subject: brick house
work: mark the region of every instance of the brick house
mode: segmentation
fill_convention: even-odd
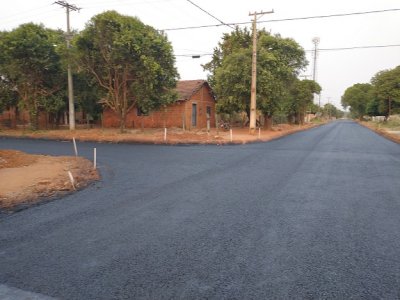
[[[178,100],[174,103],[145,115],[138,108],[134,107],[128,114],[126,120],[126,128],[149,128],[178,127],[187,129],[198,128],[207,128],[207,119],[210,123],[210,127],[215,127],[215,97],[211,88],[206,80],[185,80],[177,82],[176,91],[178,95]],[[117,115],[110,109],[104,109],[103,114],[103,127],[119,127],[119,121]]]

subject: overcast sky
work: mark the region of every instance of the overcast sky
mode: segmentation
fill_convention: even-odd
[[[312,38],[320,37],[319,52],[317,63],[317,80],[322,87],[321,104],[331,102],[340,108],[340,98],[346,88],[356,83],[369,82],[372,76],[381,70],[394,68],[400,64],[400,47],[325,51],[321,49],[362,46],[387,45],[400,45],[400,11],[304,20],[259,23],[258,28],[264,28],[274,34],[278,33],[285,37],[293,38],[306,50],[313,49]],[[272,0],[268,1],[254,0],[239,1],[217,0],[191,0],[196,4],[219,19],[226,23],[245,22],[250,21],[249,12],[274,10],[274,13],[263,16],[259,21],[264,21],[291,18],[393,9],[400,9],[400,1],[396,0],[346,0],[327,1],[315,0]],[[186,0],[70,0],[69,4],[74,4],[82,9],[78,12],[71,12],[71,28],[79,30],[83,29],[87,21],[96,14],[112,9],[124,14],[136,16],[145,23],[159,29],[219,24],[217,21]],[[211,60],[209,55],[220,40],[223,34],[232,30],[227,25],[200,29],[176,30],[166,30],[176,55],[193,54],[203,55],[198,59],[177,56],[177,67],[182,79],[207,79],[201,65]],[[21,24],[29,22],[42,23],[47,27],[66,29],[65,10],[51,1],[45,0],[12,0],[0,11],[0,30],[10,30]],[[303,72],[304,75],[312,75],[312,51],[306,51],[310,63],[308,69]]]

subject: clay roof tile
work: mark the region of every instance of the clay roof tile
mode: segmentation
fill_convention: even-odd
[[[178,101],[185,101],[189,99],[194,94],[205,84],[209,85],[208,84],[206,80],[182,80],[177,82],[176,92],[178,93]]]

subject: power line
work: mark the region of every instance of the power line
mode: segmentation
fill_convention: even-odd
[[[185,0],[202,11],[213,18],[214,19],[220,22],[221,24],[219,25],[224,25],[229,27],[233,29],[235,28],[229,24],[228,24],[224,22],[207,11],[196,4],[190,0]]]
[[[369,11],[358,12],[346,13],[335,14],[323,15],[314,16],[300,17],[288,18],[280,19],[276,19],[260,21],[257,23],[269,23],[273,22],[294,21],[302,20],[319,19],[324,18],[341,17],[370,14],[390,12],[400,11],[400,8],[395,8],[393,9],[389,9]],[[219,27],[223,25],[229,26],[236,25],[244,25],[251,24],[251,21],[247,21],[245,22],[226,23],[218,24],[201,25],[195,26],[179,27],[163,29],[163,31],[169,31],[184,30],[197,29],[215,27]],[[191,0],[186,0],[189,1]]]
[[[400,47],[400,44],[389,44],[387,45],[375,45],[359,46],[347,47],[327,48],[318,48],[318,51],[336,51],[349,50],[368,49],[381,48]],[[179,57],[184,57],[203,56],[210,56],[214,54],[212,53],[204,53],[202,54],[178,54],[174,56]],[[311,50],[305,50],[305,52],[312,52],[316,51],[313,49],[309,49]]]
[[[393,44],[391,45],[381,45],[363,46],[346,47],[338,48],[323,48],[317,49],[320,51],[336,51],[347,50],[364,49],[381,48],[396,47],[400,47],[400,44]]]
[[[7,22],[10,17],[13,21],[16,17],[20,17],[18,18],[21,19],[20,15],[24,15],[27,14],[32,15],[33,10],[34,11],[41,10],[48,8],[48,5],[40,7],[30,9],[25,11],[23,11],[7,16],[6,16],[2,18],[2,23],[5,19]]]

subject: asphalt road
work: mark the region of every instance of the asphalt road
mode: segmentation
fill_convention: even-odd
[[[270,142],[239,146],[175,146],[78,143],[80,153],[90,158],[93,147],[97,147],[98,161],[103,177],[102,181],[78,193],[10,215],[0,216],[0,285],[62,299],[400,299],[400,146],[351,121],[339,121]],[[20,149],[28,152],[60,155],[73,154],[72,144],[52,141],[0,139],[0,148]]]

